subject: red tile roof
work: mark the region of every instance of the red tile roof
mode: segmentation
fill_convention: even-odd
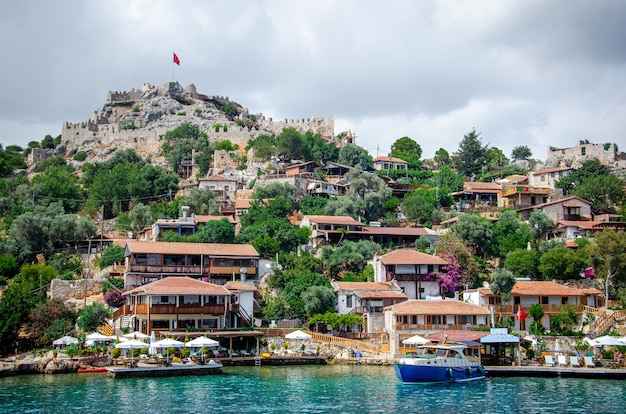
[[[586,229],[593,229],[595,228],[603,222],[591,221],[558,221],[556,226],[560,228],[565,227],[576,227]]]
[[[252,245],[244,244],[199,243],[180,242],[155,242],[127,241],[126,246],[126,250],[133,254],[141,253],[168,254],[188,254],[230,257],[237,256],[258,258],[259,254]]]
[[[559,167],[557,168],[552,168],[550,169],[538,170],[530,173],[534,175],[554,172],[565,171],[573,170],[573,168],[569,167]]]
[[[485,182],[464,182],[464,191],[474,192],[489,193],[496,193],[501,190],[501,186],[497,183]]]
[[[213,175],[211,176],[202,178],[198,181],[220,181],[237,182],[237,180],[233,178],[224,176],[222,175]]]
[[[234,220],[232,216],[225,216],[205,215],[196,215],[195,218],[197,223],[206,223],[210,221],[218,221],[222,219],[227,219],[230,223],[234,223]]]
[[[347,216],[334,216],[312,215],[308,215],[304,217],[307,217],[312,223],[323,224],[348,225],[360,226],[364,226],[364,224],[355,220],[351,217]]]
[[[373,159],[374,164],[375,163],[380,161],[384,161],[397,163],[408,164],[408,162],[398,158],[387,156],[380,156]]]
[[[230,291],[223,286],[210,283],[190,278],[185,276],[179,277],[167,277],[154,282],[137,287],[125,293],[127,295],[213,295],[230,296]]]
[[[446,300],[411,300],[387,307],[386,309],[392,308],[394,315],[489,315],[490,313],[488,309],[484,307],[456,300],[448,299]]]
[[[480,338],[490,334],[490,332],[480,331],[454,330],[447,330],[434,333],[426,336],[426,338],[431,340],[440,342],[444,340],[444,336],[448,341],[469,341],[480,342]]]
[[[259,290],[255,287],[245,283],[246,282],[238,281],[230,281],[224,284],[224,286],[229,290],[234,291],[232,290],[243,291],[255,291]]]
[[[368,227],[364,228],[365,232],[376,235],[387,235],[410,236],[415,236],[428,235],[432,233],[429,230],[423,227]]]
[[[588,205],[592,204],[588,201],[576,196],[572,196],[570,197],[569,197],[552,201],[536,205],[522,208],[518,209],[518,211],[537,209],[540,209],[544,207],[552,205],[561,203],[565,203],[566,201],[575,200],[575,199],[587,205]]]
[[[512,290],[510,295],[521,296],[584,296],[586,293],[581,289],[560,284],[550,281],[517,281]],[[481,295],[493,295],[490,288],[479,288]]]
[[[418,264],[431,265],[447,265],[448,263],[444,260],[436,256],[420,252],[410,249],[398,249],[382,256],[382,263],[385,265],[395,265],[410,264],[414,265]]]

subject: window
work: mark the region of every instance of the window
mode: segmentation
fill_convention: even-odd
[[[542,296],[541,299],[541,304],[543,305],[547,305],[549,303],[548,298],[547,296]]]
[[[152,320],[151,323],[153,329],[169,329],[169,321],[167,320]]]
[[[567,304],[568,304],[568,297],[562,297],[561,299],[561,303],[562,305]]]
[[[169,296],[161,296],[160,298],[160,302],[161,304],[165,304],[169,303]]]
[[[540,181],[543,181],[541,182],[545,181],[545,177],[546,179],[545,175],[541,175],[540,177]]]
[[[346,307],[351,308],[353,305],[353,295],[346,295]]]
[[[427,318],[427,322],[430,324],[442,324],[442,316],[440,315],[429,315]]]
[[[584,155],[582,156],[586,155],[586,147],[582,147],[581,150],[581,155]]]

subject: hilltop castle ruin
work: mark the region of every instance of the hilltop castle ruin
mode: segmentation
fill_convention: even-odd
[[[334,143],[339,146],[346,144],[334,135],[334,116],[302,119],[275,121],[260,114],[250,115],[247,109],[225,97],[200,95],[193,84],[184,88],[177,82],[167,82],[158,87],[145,83],[141,89],[121,92],[109,91],[106,102],[102,108],[94,112],[89,120],[77,123],[63,122],[61,143],[68,151],[68,155],[83,150],[98,158],[105,157],[115,151],[131,148],[143,156],[156,156],[159,152],[166,132],[175,128],[183,122],[188,122],[196,125],[207,134],[211,142],[229,140],[244,149],[249,140],[263,134],[278,135],[285,128],[290,127],[304,133],[309,131],[320,135],[325,141]],[[228,113],[222,110],[226,106],[231,109]]]

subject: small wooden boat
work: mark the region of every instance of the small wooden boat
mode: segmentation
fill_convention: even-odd
[[[94,373],[106,373],[108,372],[107,368],[101,367],[94,367],[90,368],[86,368],[80,369],[78,371],[79,374]]]

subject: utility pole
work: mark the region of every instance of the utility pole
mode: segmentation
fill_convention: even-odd
[[[84,307],[88,306],[87,305],[87,296],[88,288],[87,290],[89,271],[90,262],[91,250],[91,238],[89,238],[88,246],[87,263],[85,272],[84,285]]]

